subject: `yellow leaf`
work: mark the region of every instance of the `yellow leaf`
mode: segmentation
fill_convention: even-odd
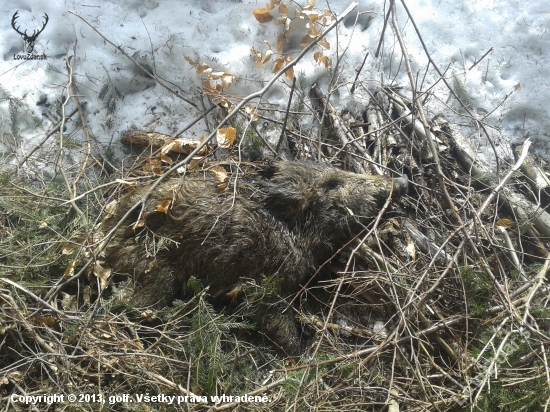
[[[247,106],[244,109],[244,110],[249,116],[251,121],[254,122],[258,120],[259,118],[259,117],[255,109]]]
[[[320,32],[315,25],[312,25],[309,30],[308,35],[313,38],[317,38],[320,34]]]
[[[324,8],[323,10],[323,14],[326,16],[331,16],[331,13],[329,9],[328,8]]]
[[[295,17],[303,19],[303,17],[300,12],[300,11],[296,9],[295,16]]]
[[[168,215],[170,204],[171,206],[171,200],[163,200],[157,202],[155,209],[156,212],[164,213],[164,214]]]
[[[145,226],[145,221],[142,219],[140,219],[140,220],[136,222],[133,226],[134,231],[135,230],[141,228]]]
[[[197,66],[198,63],[194,61],[190,58],[188,56],[184,56],[184,58],[190,65],[194,67]]]
[[[65,243],[63,244],[62,253],[64,255],[69,255],[73,253],[75,248],[75,245],[70,243]]]
[[[218,183],[224,183],[228,178],[227,172],[223,167],[219,166],[215,166],[210,169],[210,170],[214,175],[215,178]]]
[[[285,16],[281,16],[274,19],[274,23],[277,25],[285,24],[287,19],[287,17]]]
[[[293,67],[292,67],[285,71],[285,76],[289,81],[293,81],[294,80],[294,76]]]
[[[266,6],[268,10],[272,10],[275,6],[272,2],[268,2],[267,1]]]
[[[227,73],[223,72],[210,72],[208,75],[208,79],[215,80],[219,79],[224,75]]]
[[[173,160],[168,156],[161,152],[159,152],[157,156],[164,162],[170,164],[170,165],[173,164]]]
[[[222,82],[225,89],[228,90],[230,89],[235,78],[235,76],[227,73],[225,73],[222,77]],[[225,107],[227,107],[227,103],[225,100]]]
[[[273,20],[273,18],[270,14],[268,9],[264,8],[259,8],[255,10],[254,9],[253,14],[254,16],[259,23],[267,23]]]
[[[499,219],[496,223],[497,226],[501,226],[505,228],[512,228],[516,225],[515,224],[512,220],[505,218],[501,218],[503,219]]]
[[[66,278],[70,278],[74,273],[74,270],[78,261],[74,260],[70,262],[66,269],[64,273],[64,277]]]
[[[288,5],[284,2],[282,2],[279,6],[279,12],[281,15],[286,17],[288,14]]]
[[[259,65],[261,65],[267,62],[273,54],[273,50],[269,49],[271,50],[267,50],[265,55],[261,61]]]
[[[200,75],[206,72],[207,72],[207,74],[211,72],[212,70],[210,66],[206,64],[202,63],[204,64],[199,65],[196,70],[198,71],[196,72]]]
[[[98,261],[96,261],[94,267],[93,272],[98,278],[100,282],[100,290],[104,290],[108,285],[110,276],[111,276],[111,272],[112,272],[110,267],[107,263]]]
[[[226,128],[221,128],[217,130],[217,135],[216,135],[219,147],[228,148],[235,142],[236,138],[236,129],[232,127],[228,127]]]
[[[325,49],[330,50],[330,45],[324,36],[318,43],[320,45],[324,47]]]
[[[77,309],[77,300],[76,295],[69,295],[68,293],[62,292],[61,291],[62,299],[61,304],[64,310],[69,311],[76,311]]]
[[[308,46],[313,40],[313,38],[308,35],[307,35],[303,37],[300,43],[300,47],[304,48]]]
[[[222,88],[220,84],[213,85],[208,81],[204,81],[202,86],[209,90],[217,92],[221,92],[222,90]]]
[[[285,58],[281,56],[275,60],[275,63],[272,69],[272,73],[278,72],[283,66],[285,61],[284,59]]]

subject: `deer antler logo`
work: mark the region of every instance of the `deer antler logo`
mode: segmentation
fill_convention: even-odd
[[[33,34],[29,36],[26,29],[23,33],[19,29],[20,25],[16,27],[16,21],[18,17],[18,10],[13,15],[11,24],[13,28],[17,33],[21,35],[21,36],[25,42],[25,48],[27,53],[32,53],[34,49],[34,45],[36,40],[38,36],[44,29],[49,21],[49,17],[46,13],[44,14],[45,20],[41,29],[37,30],[33,30]]]

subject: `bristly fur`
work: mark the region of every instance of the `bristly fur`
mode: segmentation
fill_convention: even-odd
[[[406,183],[391,178],[354,174],[324,165],[283,161],[274,163],[262,172],[238,180],[230,183],[229,190],[218,189],[219,184],[211,173],[193,172],[182,178],[161,183],[146,202],[142,218],[146,225],[136,231],[132,227],[138,217],[138,209],[117,232],[104,252],[105,259],[115,272],[128,274],[134,278],[139,286],[135,294],[135,304],[140,305],[167,305],[185,290],[186,281],[193,275],[209,288],[212,296],[221,297],[235,290],[244,279],[261,280],[263,276],[277,276],[280,280],[280,295],[285,296],[294,292],[339,248],[360,232],[364,224],[375,216],[393,189],[394,199],[406,189]],[[300,352],[298,336],[292,319],[273,308],[259,308],[264,331],[292,356]],[[114,202],[102,224],[102,229],[105,233],[116,224],[120,218],[150,187],[142,187]],[[154,253],[146,248],[147,239],[169,238],[165,248]],[[155,211],[159,201],[172,200],[168,214]]]

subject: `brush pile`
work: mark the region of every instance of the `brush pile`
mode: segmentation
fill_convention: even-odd
[[[295,105],[283,117],[267,103],[252,111],[239,103],[230,113],[223,104],[204,114],[226,116],[217,128],[217,144],[164,135],[155,131],[130,131],[121,141],[134,151],[121,170],[100,171],[100,182],[84,179],[95,165],[86,164],[72,186],[44,178],[24,179],[5,169],[0,176],[0,394],[5,410],[29,410],[29,403],[35,402],[35,410],[217,410],[428,411],[540,411],[549,408],[550,285],[548,278],[550,259],[550,183],[547,164],[529,154],[530,141],[510,149],[510,158],[481,159],[467,137],[440,112],[428,120],[426,95],[385,84],[370,94],[369,104],[353,113],[337,111],[317,84],[307,90],[302,85],[288,92]],[[389,177],[408,176],[408,190],[400,198],[385,190],[386,199],[366,221],[349,209],[341,209],[354,232],[340,245],[330,243],[337,226],[322,214],[306,213],[308,205],[292,203],[301,227],[315,228],[323,255],[306,279],[288,271],[282,277],[255,268],[232,270],[229,266],[249,259],[271,269],[268,250],[253,245],[233,256],[212,220],[227,224],[220,209],[180,242],[189,248],[189,237],[198,251],[202,248],[217,273],[189,267],[190,254],[180,264],[198,275],[185,278],[182,293],[161,289],[176,269],[162,263],[186,251],[165,230],[178,190],[168,193],[169,180],[182,181],[190,174],[209,176],[211,197],[222,196],[229,214],[238,194],[237,180],[246,183],[247,196],[263,206],[253,213],[269,211],[269,190],[291,190],[270,181],[269,170],[275,159],[278,166],[309,164],[308,173],[325,173],[330,165],[348,172],[378,176],[374,181],[392,182]],[[258,304],[264,304],[263,314],[283,313],[296,324],[290,356],[259,327]],[[132,250],[138,250],[144,260],[134,262],[141,277],[123,276],[104,257],[118,247],[127,273],[131,271]],[[222,291],[223,267],[240,281],[238,290]],[[461,113],[492,142],[484,122],[474,120],[466,104]],[[299,126],[302,116],[314,116],[318,122],[310,131]],[[278,223],[265,218],[267,232],[280,229]],[[322,182],[327,192],[340,187],[338,182]],[[291,289],[280,285],[286,278],[298,279]],[[281,238],[297,238],[291,230]],[[203,95],[212,97],[212,90],[203,89]],[[238,113],[245,121],[230,119]],[[155,295],[155,303],[143,297]]]

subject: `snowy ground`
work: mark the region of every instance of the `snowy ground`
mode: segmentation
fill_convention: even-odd
[[[270,78],[275,54],[269,62],[257,69],[250,47],[265,53],[267,40],[274,48],[282,28],[272,22],[260,24],[252,14],[253,10],[266,6],[262,1],[186,0],[60,1],[7,0],[0,4],[0,86],[6,94],[0,104],[0,153],[4,162],[14,162],[37,144],[60,118],[56,103],[66,95],[67,73],[65,59],[68,50],[72,56],[75,41],[74,79],[82,102],[87,102],[87,120],[93,136],[98,142],[119,144],[120,133],[128,128],[151,129],[170,134],[182,129],[201,113],[203,106],[194,107],[182,100],[180,95],[198,104],[197,87],[203,80],[184,57],[236,76],[228,94],[234,100],[257,90]],[[407,0],[407,4],[434,61],[452,83],[454,77],[460,80],[471,97],[475,116],[488,122],[495,141],[500,144],[532,137],[539,154],[550,158],[550,114],[547,108],[550,100],[550,2],[505,0]],[[320,46],[314,49],[332,57],[333,67],[340,56],[339,94],[332,99],[335,106],[359,111],[369,100],[365,89],[358,88],[352,96],[349,92],[356,69],[370,53],[359,79],[371,90],[378,88],[382,74],[386,83],[394,82],[410,89],[395,36],[389,27],[386,31],[381,56],[374,58],[389,0],[361,1],[357,11],[327,37],[331,47],[329,52]],[[427,90],[439,78],[432,67],[427,72],[428,60],[401,4],[398,0],[399,17],[420,89]],[[295,73],[303,72],[308,86],[318,80],[323,90],[328,89],[329,71],[314,62],[312,52],[295,67]],[[48,24],[37,38],[33,53],[46,56],[48,60],[22,60],[24,43],[12,26],[12,17],[18,11],[15,27],[29,35],[43,26],[45,12],[49,17]],[[174,93],[168,91],[147,77],[128,59],[70,11],[74,12],[147,68],[154,69]],[[293,19],[284,54],[296,56],[300,50],[299,42],[306,33],[305,21]],[[282,77],[265,97],[269,103],[285,108],[288,99],[289,81]],[[439,82],[435,87],[431,115],[446,107],[459,108]],[[15,135],[8,96],[27,103],[19,109],[17,116],[25,118],[33,115],[40,124],[20,121]],[[455,115],[452,120],[463,125],[463,132],[480,144],[480,150],[490,156],[469,119]],[[321,11],[326,7],[338,15],[350,4],[349,0],[318,1],[316,8]],[[109,82],[124,94],[121,100],[100,92]],[[203,121],[184,136],[199,137],[208,132]],[[81,130],[69,122],[67,131],[76,140],[84,140]],[[295,16],[296,2],[289,6],[289,16]],[[509,153],[508,144],[501,144],[502,154]],[[491,49],[479,64],[470,67]],[[270,13],[275,17],[279,15],[276,9]],[[307,0],[297,2],[306,7]],[[305,125],[312,120],[304,117]]]

